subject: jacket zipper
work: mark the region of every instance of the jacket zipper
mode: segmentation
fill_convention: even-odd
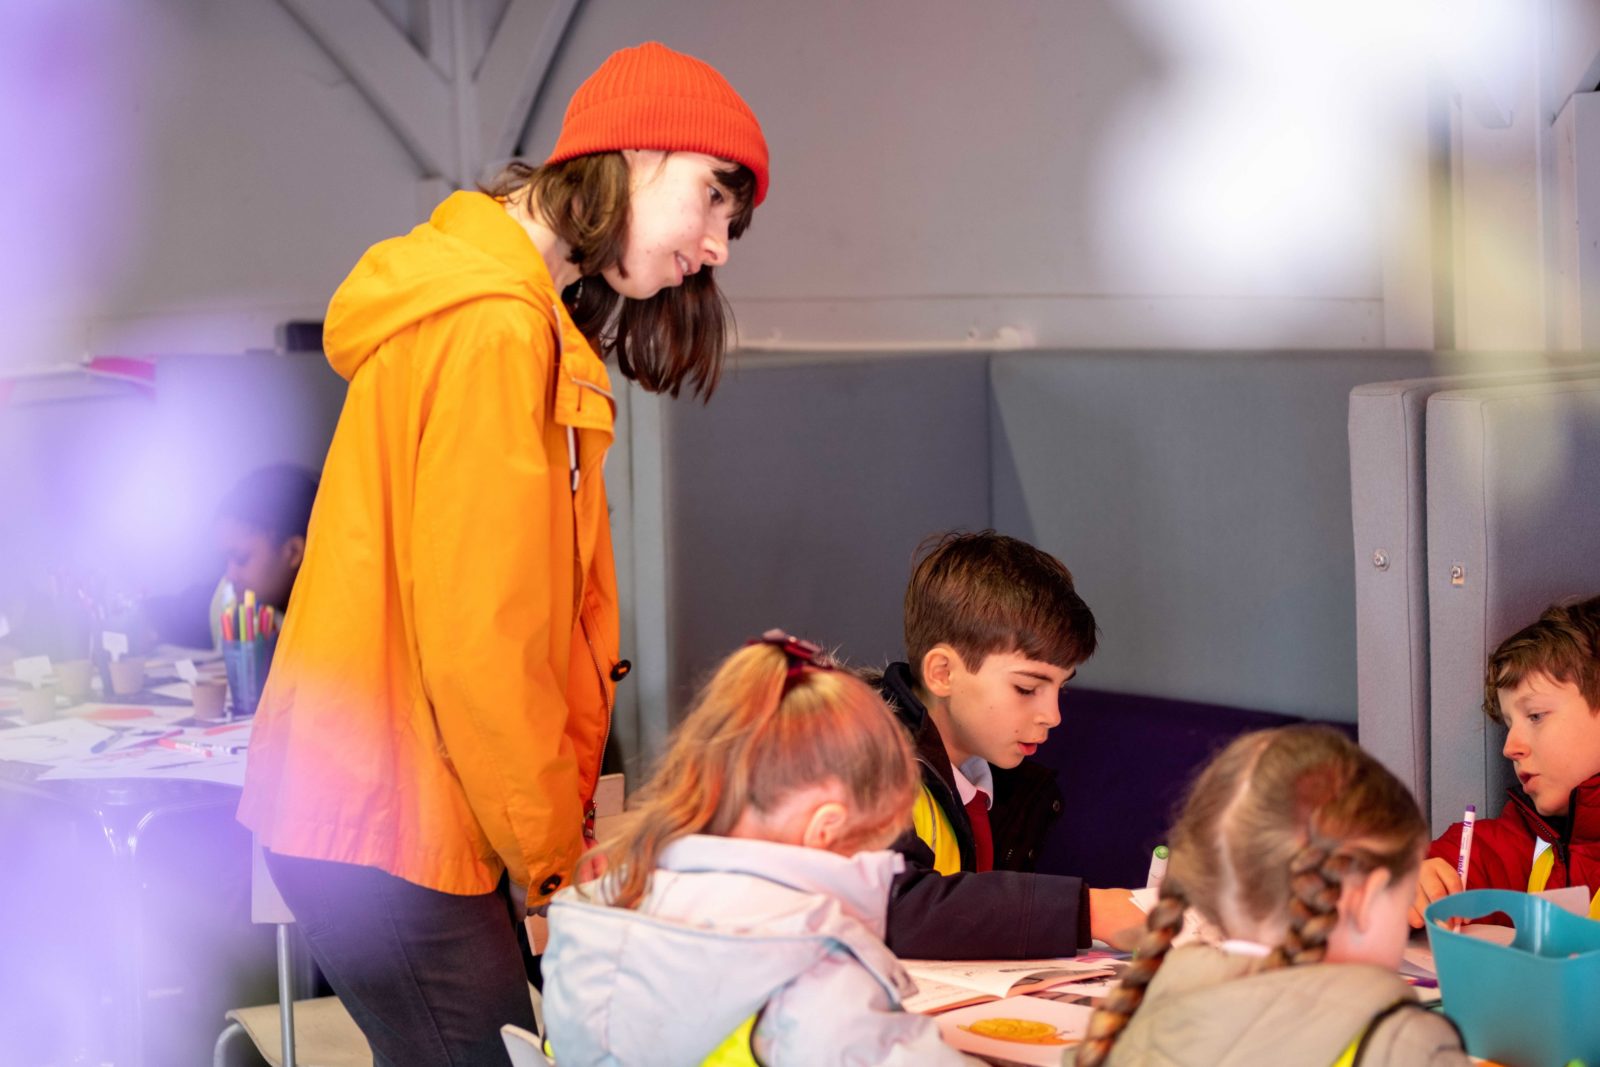
[[[1558,858],[1561,862],[1565,872],[1567,885],[1572,886],[1573,882],[1571,867],[1571,838],[1575,829],[1578,795],[1578,790],[1574,789],[1570,795],[1565,826],[1556,845]]]
[[[1564,872],[1567,886],[1572,884],[1570,844],[1575,822],[1572,816],[1579,792],[1574,790],[1569,798],[1568,815],[1565,828],[1559,834],[1555,829],[1536,809],[1531,807],[1519,796],[1508,789],[1507,794],[1533,824],[1547,835],[1543,839],[1549,841]]]
[[[577,615],[580,628],[600,685],[604,707],[604,730],[599,753],[602,765],[612,726],[613,701],[606,689],[606,677],[588,630],[583,600],[585,589],[580,588]],[[567,426],[566,431],[573,500],[572,514],[575,551],[580,541],[577,511],[577,496],[580,479],[580,469],[575,428]],[[564,338],[562,332],[559,306],[553,304],[552,309],[556,317],[557,353],[562,372],[566,375]],[[592,829],[596,813],[592,792],[584,813],[584,832]],[[567,375],[568,380],[582,388],[588,388],[614,401],[610,393],[605,390]],[[587,585],[587,567],[581,576],[581,586]]]

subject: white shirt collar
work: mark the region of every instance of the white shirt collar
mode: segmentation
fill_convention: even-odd
[[[952,763],[952,769],[961,803],[963,807],[969,803],[977,792],[981,790],[986,796],[986,808],[992,808],[994,793],[992,769],[989,763],[981,757],[975,756],[968,759],[958,766]]]
[[[1221,942],[1218,946],[1222,951],[1229,954],[1257,958],[1264,958],[1270,955],[1272,951],[1271,947],[1260,943],[1241,939],[1230,939]]]

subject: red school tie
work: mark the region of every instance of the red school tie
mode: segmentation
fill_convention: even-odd
[[[976,870],[980,872],[993,870],[994,849],[991,826],[989,818],[987,794],[979,789],[965,806],[973,834],[976,858]]]

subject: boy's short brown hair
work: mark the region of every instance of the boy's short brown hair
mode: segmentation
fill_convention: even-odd
[[[1489,658],[1485,678],[1484,712],[1494,721],[1504,723],[1504,718],[1499,703],[1499,690],[1516,687],[1531,674],[1542,673],[1558,682],[1575,684],[1592,712],[1600,708],[1600,595],[1578,602],[1553,604],[1542,613],[1538,620],[1509,637],[1499,645]]]
[[[1093,614],[1076,591],[1070,571],[1058,559],[1018,539],[987,530],[974,533],[951,532],[931,536],[920,545],[904,600],[905,645],[913,676],[921,683],[920,666],[924,655],[938,643],[953,646],[968,670],[977,671],[987,655],[1013,653],[1070,670],[1091,657],[1097,644],[1097,629]]]

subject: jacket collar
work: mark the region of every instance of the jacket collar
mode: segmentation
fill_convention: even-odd
[[[959,795],[950,760],[937,726],[918,696],[909,664],[895,661],[886,667],[880,685],[881,691],[902,723],[911,734],[917,758],[945,784],[954,799]]]
[[[1600,843],[1600,773],[1579,784],[1570,795],[1567,815],[1563,817],[1548,817],[1541,815],[1520,790],[1508,789],[1507,794],[1518,817],[1535,836],[1555,844],[1570,845],[1574,844],[1585,845]]]

